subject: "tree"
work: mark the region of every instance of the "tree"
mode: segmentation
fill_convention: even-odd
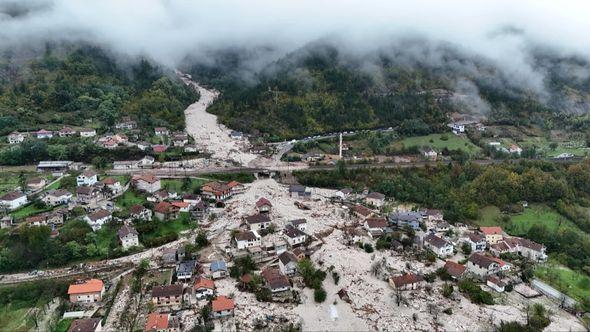
[[[318,303],[321,303],[325,301],[327,295],[326,291],[322,288],[318,288],[314,290],[314,301]]]
[[[208,246],[209,244],[206,233],[204,231],[200,231],[197,235],[195,241],[195,243],[197,247],[199,250]]]
[[[465,255],[470,255],[472,251],[472,248],[470,244],[466,242],[464,242],[461,247],[462,251]]]

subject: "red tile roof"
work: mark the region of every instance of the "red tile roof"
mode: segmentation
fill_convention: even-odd
[[[82,283],[79,283],[70,285],[68,291],[68,295],[77,294],[93,293],[102,291],[104,287],[104,283],[98,279],[90,279]]]
[[[424,280],[422,276],[411,273],[409,273],[404,275],[391,278],[392,282],[394,283],[396,287],[403,287],[403,286],[412,284],[420,282]]]
[[[148,316],[144,331],[160,331],[168,328],[168,326],[169,314],[150,313]]]
[[[460,277],[464,272],[465,272],[466,268],[465,266],[460,264],[449,260],[445,262],[444,268],[449,274],[450,275],[456,278]]]
[[[267,205],[271,207],[273,207],[272,206],[271,202],[267,199],[263,197],[256,202],[256,207],[259,208],[263,206]]]
[[[218,296],[217,298],[212,301],[212,308],[214,312],[226,311],[227,310],[232,310],[235,308],[235,304],[233,300],[228,298],[224,296]]]
[[[196,282],[194,286],[194,289],[204,288],[213,289],[215,288],[215,285],[213,280],[205,278],[199,278]]]
[[[491,226],[493,227],[480,227],[480,231],[486,235],[495,235],[497,234],[502,235],[503,232],[501,227],[495,226]]]

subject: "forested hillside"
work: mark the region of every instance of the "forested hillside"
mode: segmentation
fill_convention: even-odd
[[[105,131],[123,116],[130,116],[137,120],[140,128],[151,128],[155,126],[166,126],[172,129],[180,129],[184,127],[184,119],[183,110],[191,103],[198,99],[197,93],[185,86],[179,81],[166,75],[162,69],[145,60],[138,60],[130,64],[122,65],[111,56],[99,48],[88,46],[77,46],[55,55],[49,50],[42,56],[15,66],[11,65],[9,57],[4,57],[2,63],[5,70],[11,69],[9,76],[0,81],[0,135],[5,135],[14,130],[59,129],[65,125],[83,127],[91,127]]]
[[[226,124],[233,128],[272,139],[307,136],[319,133],[364,128],[395,127],[401,135],[421,135],[445,130],[447,114],[454,111],[478,113],[487,116],[491,123],[518,125],[535,125],[549,129],[559,126],[584,130],[588,129],[586,111],[590,109],[588,95],[590,80],[579,72],[588,72],[590,65],[576,58],[565,58],[542,52],[531,54],[536,69],[546,74],[543,91],[538,91],[523,82],[516,82],[485,59],[467,56],[449,47],[431,48],[416,41],[409,44],[361,55],[351,56],[337,47],[321,44],[313,44],[264,66],[259,65],[265,55],[264,51],[231,50],[217,53],[215,63],[198,63],[191,66],[190,71],[197,79],[222,90],[221,98],[209,109]]]

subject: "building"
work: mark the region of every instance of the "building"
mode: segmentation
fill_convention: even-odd
[[[41,172],[50,172],[56,176],[60,176],[64,174],[70,167],[73,163],[72,161],[40,161],[37,166],[37,170]]]
[[[484,234],[486,241],[489,245],[493,245],[503,240],[503,232],[501,227],[494,226],[490,227],[482,227],[484,226],[480,227],[480,231]]]
[[[447,260],[445,263],[444,268],[449,275],[455,280],[458,280],[462,278],[466,270],[465,266],[453,261]]]
[[[436,161],[438,156],[438,153],[433,149],[429,147],[421,150],[422,154],[426,160]]]
[[[111,193],[114,195],[121,193],[123,190],[123,186],[122,186],[120,181],[114,178],[110,177],[101,181],[106,187],[110,189]]]
[[[19,144],[23,142],[25,138],[25,135],[17,131],[15,131],[8,135],[8,143],[11,144]]]
[[[77,176],[76,180],[77,184],[77,186],[91,186],[98,182],[98,177],[97,173],[93,171],[87,170]]]
[[[172,204],[168,202],[164,201],[157,203],[154,209],[154,214],[156,218],[162,221],[169,220],[173,220],[178,218],[179,217],[180,209]]]
[[[184,261],[179,263],[176,268],[176,274],[177,280],[181,282],[185,282],[185,283],[191,280],[193,276],[193,274],[197,266],[197,262],[194,260],[187,260],[189,261]]]
[[[76,188],[77,203],[86,205],[90,204],[97,204],[97,202],[103,198],[102,194],[100,191],[100,189],[95,186],[84,186],[80,187]]]
[[[420,229],[420,222],[423,216],[418,212],[393,212],[388,217],[390,223],[395,225],[399,228],[409,227],[415,230],[415,231]]]
[[[137,204],[132,206],[129,210],[130,217],[133,219],[144,220],[150,221],[152,218],[152,211],[141,205]]]
[[[132,180],[132,181],[137,189],[150,193],[154,193],[161,189],[161,182],[159,178],[155,176],[150,174],[144,175],[135,175]]]
[[[168,147],[166,145],[158,144],[152,146],[152,151],[155,153],[163,153],[167,151]]]
[[[231,316],[234,314],[235,304],[233,300],[228,298],[224,296],[219,296],[212,301],[212,312],[214,318],[221,318]]]
[[[278,256],[279,260],[279,268],[282,273],[288,276],[291,276],[297,273],[297,267],[298,259],[292,252],[286,251],[285,251]]]
[[[86,318],[82,319],[77,319],[73,320],[67,332],[97,332],[102,331],[103,326],[102,325],[102,318]]]
[[[355,205],[351,207],[351,209],[354,215],[364,220],[365,219],[371,217],[373,214],[374,216],[374,211],[364,206],[360,205]]]
[[[215,287],[214,281],[210,279],[203,278],[199,278],[195,283],[194,287],[194,291],[196,299],[200,300],[212,297],[214,295]]]
[[[303,232],[297,228],[287,225],[284,230],[284,234],[287,241],[291,247],[296,247],[301,245],[304,244],[307,239],[307,235]]]
[[[201,188],[201,194],[203,198],[210,200],[216,200],[214,201],[224,200],[232,196],[232,189],[228,185],[224,183],[214,182],[209,182],[204,184]]]
[[[61,137],[70,137],[76,135],[76,131],[73,129],[69,127],[64,127],[59,131],[58,132],[58,136]]]
[[[177,284],[173,284],[175,285],[154,286],[152,290],[152,304],[159,306],[178,306],[182,304],[183,285]]]
[[[464,241],[466,243],[471,247],[471,251],[474,252],[483,252],[487,246],[487,244],[485,236],[481,234],[477,233],[468,233]]]
[[[169,130],[165,127],[157,127],[153,129],[156,136],[168,136],[170,134]]]
[[[243,134],[242,133],[238,131],[232,130],[230,133],[230,137],[233,139],[241,140],[243,138]]]
[[[454,246],[448,241],[438,236],[433,234],[428,234],[430,235],[425,236],[423,241],[424,247],[434,252],[437,256],[442,258],[453,255]]]
[[[191,215],[194,219],[201,220],[205,218],[207,216],[209,209],[208,203],[207,203],[203,201],[200,201],[193,205],[190,211]]]
[[[188,145],[188,135],[185,133],[175,133],[172,138],[173,145],[179,147],[184,147],[187,143]]]
[[[52,131],[48,131],[44,129],[38,130],[40,131],[35,132],[37,139],[49,139],[53,137],[53,133]]]
[[[271,267],[267,267],[260,273],[265,282],[265,286],[274,294],[285,292],[291,290],[291,285],[288,278],[284,274],[283,275],[279,269]]]
[[[13,191],[0,196],[0,207],[5,208],[9,210],[14,210],[19,208],[27,204],[28,202],[27,196],[23,192],[17,191]]]
[[[351,189],[353,188],[344,188],[335,192],[332,197],[342,200],[345,200],[349,198],[353,190]]]
[[[469,258],[466,265],[467,271],[483,279],[489,275],[495,274],[500,271],[500,264],[495,260],[493,258],[480,253],[473,253]]]
[[[109,211],[102,209],[100,209],[90,214],[85,217],[86,222],[90,225],[94,232],[100,229],[101,229],[103,225],[111,220],[112,220],[112,215]]]
[[[378,192],[370,192],[365,198],[365,204],[375,207],[379,208],[383,206],[385,202],[385,195]]]
[[[83,281],[77,282],[69,286],[68,291],[70,302],[75,303],[93,303],[101,301],[105,291],[104,283],[98,279],[90,279]]]
[[[236,234],[234,237],[234,241],[236,245],[239,250],[245,249],[253,247],[260,247],[261,243],[261,236],[255,231],[246,231]]]
[[[388,227],[388,223],[386,219],[382,217],[372,217],[365,219],[364,226],[364,227],[372,238],[380,237],[384,233],[384,229]]]
[[[408,273],[400,276],[391,277],[389,280],[389,283],[391,287],[397,290],[414,290],[422,287],[425,282],[423,276],[412,273]]]
[[[508,150],[510,152],[508,153],[519,155],[521,154],[523,150],[518,146],[514,144],[511,144]]]
[[[246,223],[247,223],[250,230],[257,231],[261,231],[267,229],[271,224],[270,217],[266,214],[254,214],[256,215],[249,216],[245,218]]]
[[[263,197],[257,201],[255,205],[258,212],[259,213],[270,213],[272,206],[271,202],[267,199]]]
[[[527,239],[519,238],[518,244],[518,251],[520,255],[529,259],[533,261],[542,262],[547,259],[546,251],[546,247],[543,245]]]
[[[124,225],[119,229],[117,233],[122,246],[124,250],[126,250],[130,248],[135,246],[139,246],[139,244],[138,233],[136,229],[130,226]]]
[[[227,266],[225,261],[221,260],[216,260],[211,262],[210,267],[210,272],[213,279],[219,279],[224,278],[228,275],[228,271]]]
[[[303,232],[305,232],[307,228],[307,223],[306,219],[298,219],[294,220],[291,220],[289,224]]]
[[[131,130],[137,128],[137,122],[130,119],[131,118],[125,117],[119,122],[115,124],[115,128],[117,129],[124,130]]]
[[[173,316],[169,313],[150,313],[147,318],[146,323],[144,329],[145,332],[180,332],[180,323],[178,317]]]
[[[239,194],[243,193],[245,190],[245,186],[242,184],[236,181],[230,181],[227,185],[230,189],[230,191],[232,195]]]
[[[460,134],[465,132],[465,125],[460,123],[452,123],[448,125],[451,129],[454,134]]]
[[[97,133],[95,129],[86,128],[83,128],[82,130],[81,128],[79,132],[81,137],[86,138],[94,137],[98,134]]]
[[[28,189],[34,191],[42,189],[46,184],[46,180],[44,178],[36,177],[28,180],[27,180],[26,184]]]
[[[498,277],[490,275],[486,279],[486,285],[491,288],[495,290],[497,292],[504,292],[506,284],[499,279]]]
[[[440,222],[444,221],[444,216],[442,211],[437,209],[426,209],[421,212],[424,219],[425,219],[430,222]]]
[[[300,185],[290,185],[288,190],[290,198],[301,199],[310,199],[311,197],[311,190],[310,190],[304,186]]]

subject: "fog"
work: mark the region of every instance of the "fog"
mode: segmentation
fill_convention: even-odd
[[[590,58],[590,20],[586,17],[590,10],[590,1],[519,0],[473,1],[453,1],[331,0],[103,0],[0,0],[0,49],[39,45],[49,41],[87,41],[108,47],[118,53],[130,56],[146,56],[166,66],[174,67],[188,56],[207,62],[212,50],[234,47],[272,47],[271,57],[275,58],[320,39],[337,39],[343,48],[352,53],[362,54],[389,44],[400,38],[418,37],[435,43],[448,43],[466,53],[483,57],[495,63],[514,81],[524,83],[534,90],[542,92],[544,73],[530,63],[529,49],[542,46],[561,54]],[[410,57],[423,57],[422,50],[416,50]],[[428,61],[438,61],[436,53],[430,53]],[[263,66],[270,59],[258,59],[258,65]]]

